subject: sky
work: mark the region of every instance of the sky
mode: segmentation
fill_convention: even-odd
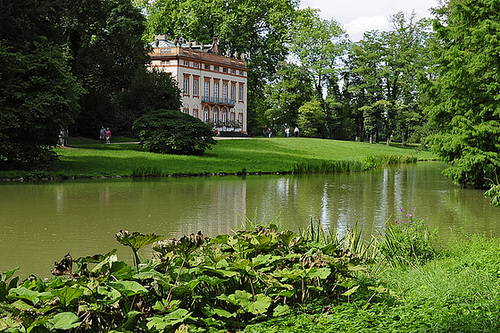
[[[413,11],[417,13],[417,18],[431,17],[429,9],[433,7],[437,7],[438,0],[301,0],[300,8],[308,7],[321,9],[320,16],[324,19],[334,19],[342,25],[349,35],[352,41],[358,41],[362,39],[364,31],[376,30],[387,31],[392,29],[388,19],[394,14],[401,11],[409,14]]]

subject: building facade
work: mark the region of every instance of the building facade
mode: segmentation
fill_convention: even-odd
[[[227,50],[224,55],[220,54],[216,37],[211,45],[205,45],[195,42],[182,42],[176,39],[172,41],[168,40],[165,35],[157,35],[154,42],[150,44],[152,49],[150,54],[151,60],[150,68],[165,72],[169,72],[178,83],[182,96],[182,104],[181,111],[198,118],[222,132],[238,132],[247,133],[247,66],[244,55],[231,54]]]

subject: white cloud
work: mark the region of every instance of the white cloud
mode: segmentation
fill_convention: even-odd
[[[343,25],[343,26],[350,36],[351,40],[356,41],[362,39],[364,32],[374,30],[386,31],[391,29],[389,21],[387,17],[377,16],[372,17],[361,17],[354,20],[348,23]]]
[[[415,11],[418,18],[429,17],[430,15],[429,9],[437,6],[439,0],[301,0],[300,7],[303,8],[308,7],[320,9],[320,16],[325,19],[333,19],[342,24],[347,31],[353,41],[359,40],[365,31],[374,30],[386,30],[390,29],[390,24],[388,20],[391,16],[401,11],[408,13]]]

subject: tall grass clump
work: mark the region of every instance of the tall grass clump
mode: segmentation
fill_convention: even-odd
[[[321,222],[317,219],[311,217],[308,226],[299,230],[299,235],[309,241],[343,250],[366,259],[374,259],[376,256],[376,248],[374,238],[367,242],[363,237],[362,230],[358,228],[357,222],[353,227],[349,227],[344,235],[340,235],[337,229],[325,230]]]
[[[396,266],[404,266],[414,264],[421,264],[435,258],[438,252],[437,247],[438,229],[436,228],[431,230],[422,220],[415,219],[412,214],[407,214],[406,219],[399,222],[397,220],[393,223],[386,223],[385,235],[378,242],[377,247],[380,252],[389,265]]]
[[[135,177],[161,177],[166,176],[168,175],[166,171],[161,168],[156,166],[146,165],[136,166],[132,171],[132,176]]]
[[[389,155],[375,155],[365,158],[365,162],[371,167],[375,167],[391,165],[405,164],[412,163],[416,163],[418,159],[413,155]]]
[[[300,162],[295,165],[293,169],[293,173],[339,173],[360,172],[365,171],[369,166],[363,162],[359,161],[353,161],[339,160],[337,161],[332,161]]]

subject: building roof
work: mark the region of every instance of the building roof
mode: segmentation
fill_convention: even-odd
[[[205,44],[194,41],[187,41],[183,39],[179,39],[169,40],[165,34],[155,35],[155,40],[149,44],[153,50],[150,54],[152,59],[165,58],[182,55],[183,57],[203,59],[203,60],[213,62],[218,62],[243,69],[247,69],[247,66],[244,54],[238,55],[238,53],[231,54],[228,49],[225,54],[221,54],[218,45],[218,39],[214,37],[212,44]]]
[[[219,54],[218,43],[218,39],[214,37],[212,44],[206,44],[200,43],[196,41],[188,41],[183,38],[179,39],[175,38],[174,40],[169,40],[165,34],[161,34],[159,35],[155,35],[155,41],[150,43],[149,45],[154,48],[163,48],[176,47],[187,48],[200,51],[214,53]]]

